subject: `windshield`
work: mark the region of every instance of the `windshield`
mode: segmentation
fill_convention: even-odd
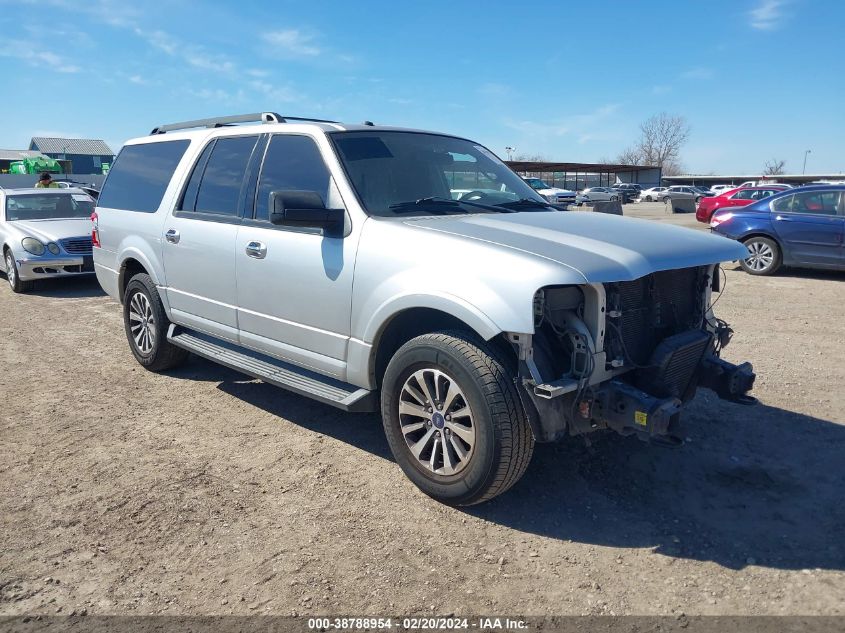
[[[94,210],[93,200],[85,194],[64,194],[36,195],[12,195],[7,197],[6,204],[6,221],[80,218],[89,218]]]
[[[526,178],[525,181],[531,187],[536,190],[549,189],[551,187],[545,183],[545,182],[538,178]]]
[[[519,211],[548,211],[549,205],[533,189],[486,148],[466,140],[424,133],[404,132],[357,131],[330,134],[339,156],[364,208],[370,215],[392,217],[402,214],[427,215],[453,213],[514,212],[516,205]]]

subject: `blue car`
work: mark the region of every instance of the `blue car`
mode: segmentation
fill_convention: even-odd
[[[714,213],[710,225],[713,232],[742,242],[748,247],[749,257],[740,262],[743,269],[752,275],[772,275],[782,266],[839,270],[845,270],[845,185],[815,185],[786,190],[747,206],[721,209]]]

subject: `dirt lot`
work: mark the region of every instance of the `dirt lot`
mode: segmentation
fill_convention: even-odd
[[[177,614],[265,613],[406,615],[427,613],[618,614],[843,614],[845,590],[845,392],[845,318],[845,274],[784,272],[766,280],[727,270],[727,288],[716,309],[738,332],[724,355],[731,361],[752,360],[758,373],[756,408],[726,404],[702,392],[690,406],[685,425],[686,445],[674,452],[608,434],[588,448],[582,440],[538,446],[527,476],[511,492],[483,506],[460,510],[439,505],[418,492],[392,462],[377,416],[344,414],[197,359],[169,375],[153,375],[136,364],[127,348],[118,306],[103,296],[94,280],[42,285],[30,294],[15,297],[3,281],[0,301],[0,613]],[[687,224],[690,218],[655,218]]]

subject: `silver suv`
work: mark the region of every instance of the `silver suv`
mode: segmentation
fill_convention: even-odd
[[[124,146],[106,179],[94,217],[94,266],[102,287],[122,304],[127,340],[138,363],[155,372],[173,368],[192,353],[294,392],[349,411],[380,411],[390,448],[403,471],[424,492],[448,504],[475,504],[514,486],[527,468],[535,443],[607,429],[664,444],[676,444],[680,408],[703,385],[732,401],[749,404],[754,375],[749,364],[732,365],[717,356],[732,331],[711,313],[711,292],[719,289],[718,262],[746,257],[745,247],[731,240],[678,227],[599,214],[558,212],[487,148],[463,138],[411,130],[289,118],[263,113],[161,126]]]

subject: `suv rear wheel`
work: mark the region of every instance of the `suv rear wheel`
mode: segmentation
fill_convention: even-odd
[[[382,387],[381,404],[384,429],[393,455],[405,474],[425,493],[441,502],[453,505],[469,505],[485,501],[505,491],[515,484],[525,472],[533,451],[534,439],[524,410],[517,394],[513,375],[501,358],[487,343],[468,333],[451,331],[423,335],[413,339],[399,349],[388,364]]]
[[[156,286],[149,275],[142,273],[134,276],[127,285],[124,295],[123,307],[125,331],[131,349],[137,361],[146,368],[152,371],[162,371],[178,366],[186,360],[188,352],[167,342],[167,331],[170,324],[164,311]]]

